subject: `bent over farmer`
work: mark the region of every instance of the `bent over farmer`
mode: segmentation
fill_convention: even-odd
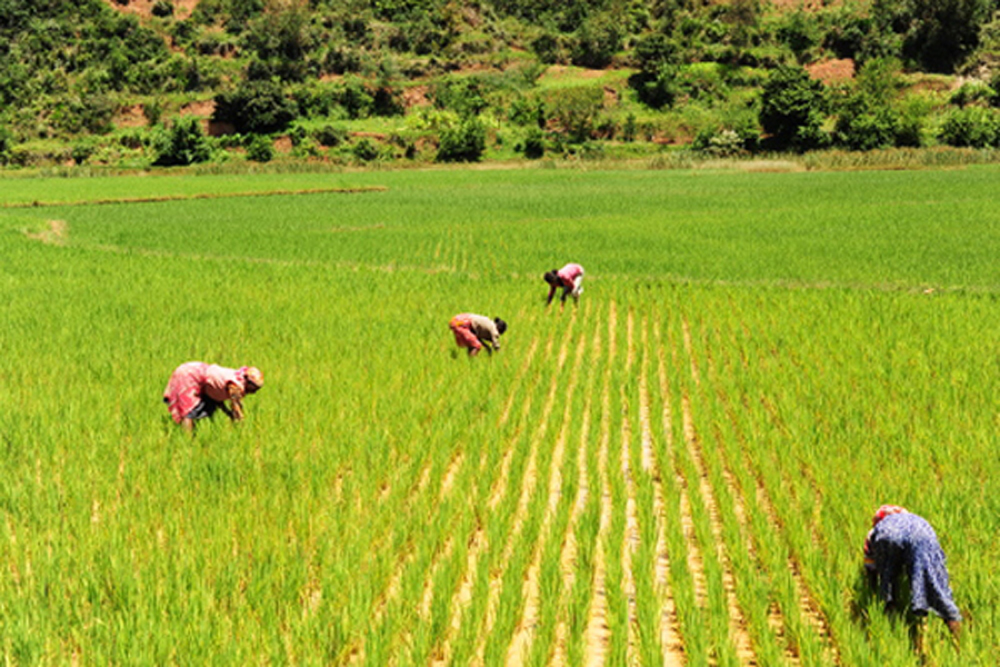
[[[455,315],[449,323],[449,327],[455,336],[456,344],[461,348],[466,348],[469,356],[474,358],[484,346],[489,354],[500,349],[499,337],[507,330],[507,324],[502,319],[498,318],[491,319],[485,316],[467,313]]]
[[[563,291],[560,302],[565,302],[567,296],[572,296],[576,302],[583,290],[582,281],[585,272],[580,264],[570,263],[559,269],[554,269],[544,274],[543,278],[550,286],[546,304],[550,305],[557,289],[561,287]]]
[[[242,402],[245,396],[256,392],[264,385],[261,371],[255,367],[244,367],[233,369],[197,361],[183,363],[173,372],[163,394],[163,399],[168,405],[173,420],[188,431],[192,431],[196,420],[212,416],[220,408],[232,421],[237,422],[243,419],[244,414]],[[227,399],[232,404],[230,409],[224,404]]]
[[[883,505],[876,512],[872,521],[873,525],[864,542],[864,562],[870,587],[877,590],[889,609],[898,607],[899,581],[900,575],[905,573],[909,579],[911,596],[910,608],[914,616],[923,621],[930,609],[943,619],[955,640],[959,639],[961,614],[953,599],[944,554],[934,530],[925,519],[899,506]],[[917,648],[922,651],[922,638],[918,628]]]

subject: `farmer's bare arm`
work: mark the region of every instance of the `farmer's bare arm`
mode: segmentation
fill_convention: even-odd
[[[243,392],[236,386],[231,383],[228,387],[229,396],[232,406],[232,413],[227,413],[233,421],[237,422],[242,420],[244,416],[242,404]]]

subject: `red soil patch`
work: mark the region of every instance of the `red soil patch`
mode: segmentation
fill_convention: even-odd
[[[148,18],[152,17],[152,8],[156,0],[128,0],[126,4],[120,4],[114,0],[106,0],[108,5],[120,12],[134,14],[143,18]],[[199,0],[172,0],[174,11],[173,17],[177,20],[183,20],[190,16]]]
[[[124,107],[118,110],[113,120],[114,125],[119,128],[132,127],[143,127],[147,125],[147,121],[143,113],[143,106],[139,104]]]
[[[826,85],[852,80],[855,74],[855,64],[853,59],[838,59],[828,60],[808,65],[805,68],[813,79],[821,80]]]
[[[403,91],[403,101],[406,108],[409,109],[418,106],[428,106],[430,103],[427,96],[428,86],[421,85],[408,88]]]
[[[293,147],[291,139],[287,136],[280,136],[274,142],[274,147],[277,153],[289,153],[292,151]]]
[[[837,5],[842,3],[836,1],[830,2],[823,0],[769,0],[768,4],[784,12],[789,12],[797,10],[801,8],[807,11],[815,11],[830,5]]]
[[[369,138],[376,139],[382,141],[386,141],[387,135],[383,133],[371,132],[358,131],[349,133],[354,137]]]
[[[180,115],[192,115],[202,117],[211,117],[215,110],[215,104],[214,100],[206,100],[204,101],[196,101],[183,106],[179,111]]]
[[[575,74],[581,78],[586,79],[592,79],[599,78],[605,74],[605,70],[601,69],[587,69],[583,70],[574,70]],[[545,74],[557,78],[564,76],[569,72],[570,68],[562,65],[552,65],[545,70]]]

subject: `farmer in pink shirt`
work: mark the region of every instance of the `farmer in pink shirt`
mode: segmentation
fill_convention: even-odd
[[[565,302],[567,296],[572,296],[577,302],[582,291],[582,281],[584,274],[583,266],[575,263],[569,263],[560,269],[547,272],[543,277],[550,286],[546,305],[550,304],[557,289],[561,287],[563,291],[561,301]]]
[[[182,364],[173,372],[164,392],[163,399],[168,405],[173,420],[189,431],[193,430],[195,420],[211,416],[219,408],[236,423],[244,417],[242,401],[246,395],[256,393],[264,383],[260,369],[245,366],[238,369],[232,369],[213,364],[194,361]],[[225,400],[231,401],[231,409],[226,407]]]

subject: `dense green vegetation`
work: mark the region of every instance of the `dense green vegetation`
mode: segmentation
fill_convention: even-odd
[[[997,363],[997,167],[941,171],[801,173],[554,169],[393,171],[327,175],[159,176],[77,179],[4,178],[0,199],[0,293],[6,317],[0,340],[0,651],[13,664],[124,664],[293,662],[315,664],[503,664],[508,654],[538,664],[588,665],[599,652],[612,664],[656,664],[680,642],[688,665],[746,664],[745,650],[769,665],[992,665],[1000,648],[998,552]],[[924,663],[910,648],[906,619],[887,617],[856,586],[870,513],[882,502],[902,503],[932,521],[946,551],[957,601],[968,619],[960,656],[932,618]],[[192,440],[170,421],[159,394],[176,364],[197,358],[264,369],[266,387],[248,400],[246,422],[203,422]],[[447,319],[468,310],[503,316],[510,324],[498,356],[454,358]],[[580,305],[545,309],[542,272],[572,258],[588,269]],[[588,632],[600,610],[609,634]],[[170,201],[96,203],[159,196]]]
[[[863,0],[786,6],[759,0],[708,2],[697,0],[593,0],[549,4],[532,0],[461,3],[442,0],[200,0],[86,0],[74,4],[4,0],[0,5],[0,162],[16,166],[84,164],[137,168],[227,160],[314,160],[343,164],[396,160],[455,161],[573,156],[648,156],[670,143],[715,155],[837,147],[849,150],[938,145],[994,147],[1000,144],[996,67],[1000,38],[997,0]],[[837,61],[848,70],[825,83],[816,66]],[[282,140],[277,151],[266,149],[260,136]]]

